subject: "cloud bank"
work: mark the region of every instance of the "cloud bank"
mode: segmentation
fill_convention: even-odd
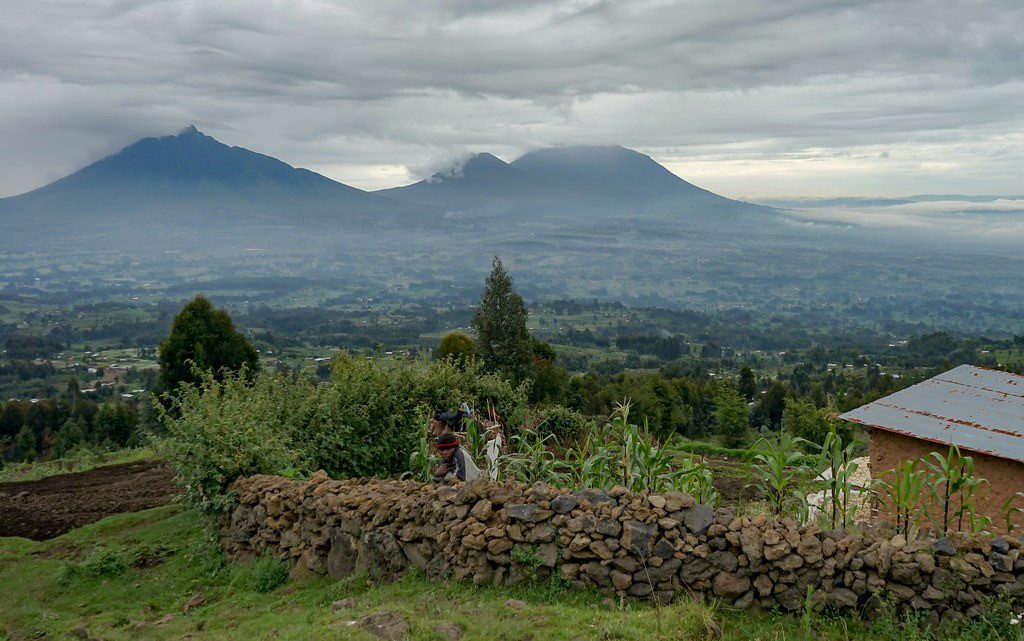
[[[0,195],[10,195],[44,184],[143,136],[171,133],[190,122],[225,142],[248,147],[364,188],[383,188],[422,178],[446,160],[486,150],[508,160],[533,147],[555,144],[620,144],[641,150],[701,185],[731,196],[890,194],[933,192],[1018,194],[1024,179],[1024,7],[1018,0],[905,0],[897,2],[858,0],[713,0],[613,2],[609,0],[378,0],[372,3],[311,0],[305,2],[153,0],[0,0]]]

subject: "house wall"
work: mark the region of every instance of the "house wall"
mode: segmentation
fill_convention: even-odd
[[[975,501],[975,510],[980,515],[988,516],[997,530],[1005,530],[1005,521],[1001,511],[1006,501],[1017,492],[1024,492],[1024,463],[996,457],[990,455],[962,450],[963,456],[972,456],[975,466],[975,476],[986,479],[989,484],[984,486],[978,491],[980,495]],[[943,456],[949,451],[947,446],[884,430],[872,428],[869,449],[872,473],[875,478],[891,479],[891,475],[884,475],[885,471],[893,469],[903,461],[929,459],[932,452],[938,452]],[[891,507],[881,502],[877,507],[877,518],[891,519]],[[1013,519],[1019,528],[1024,520],[1018,515]],[[1024,508],[1024,500],[1018,499],[1017,505]],[[933,513],[933,518],[941,516]]]

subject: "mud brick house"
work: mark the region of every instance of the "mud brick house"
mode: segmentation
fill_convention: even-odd
[[[1008,498],[1024,490],[1024,376],[972,366],[963,365],[903,390],[843,414],[841,418],[870,427],[870,465],[873,476],[879,477],[902,461],[928,458],[932,452],[947,453],[950,444],[958,446],[964,456],[971,456],[975,464],[975,475],[986,479],[990,485],[982,488],[975,504],[977,513],[991,518],[996,529],[1005,527],[1002,509]],[[885,506],[879,506],[879,516],[886,516]]]

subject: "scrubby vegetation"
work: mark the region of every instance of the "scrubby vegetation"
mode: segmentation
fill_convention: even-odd
[[[238,475],[261,473],[309,473],[321,468],[338,477],[402,474],[408,470],[410,456],[416,449],[434,408],[455,406],[464,401],[482,407],[489,403],[513,425],[524,421],[526,408],[525,385],[515,386],[496,375],[481,373],[477,364],[458,364],[450,360],[428,363],[370,359],[343,355],[334,362],[331,381],[323,385],[307,375],[262,372],[251,379],[242,373],[225,375],[220,381],[209,373],[201,373],[200,383],[184,385],[163,414],[169,434],[169,454],[179,471],[189,501],[206,508],[222,508],[226,485]]]

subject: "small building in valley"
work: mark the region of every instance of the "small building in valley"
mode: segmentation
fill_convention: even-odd
[[[880,477],[903,461],[929,458],[933,451],[946,455],[950,445],[956,445],[964,456],[971,456],[975,466],[975,476],[986,479],[989,485],[981,489],[975,507],[977,514],[990,517],[998,530],[1004,527],[1003,508],[1006,501],[1024,489],[1024,376],[995,370],[963,365],[844,414],[840,418],[870,427],[870,466],[874,476]],[[885,506],[880,506],[880,514],[886,514]]]

